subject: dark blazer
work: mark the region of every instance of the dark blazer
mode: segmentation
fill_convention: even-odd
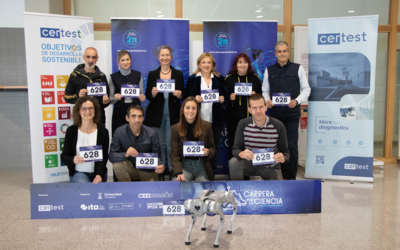
[[[63,150],[61,155],[61,159],[63,163],[67,165],[69,172],[69,176],[73,176],[75,173],[75,165],[73,160],[76,155],[76,147],[78,136],[78,128],[76,125],[72,125],[67,129],[64,144]],[[109,136],[108,130],[101,124],[97,124],[97,141],[96,145],[101,145],[102,147],[103,161],[95,162],[95,167],[94,171],[96,175],[100,175],[103,179],[107,171],[106,165],[108,160]]]
[[[150,102],[147,108],[146,113],[146,118],[144,122],[145,125],[160,128],[161,126],[164,108],[165,98],[164,100],[164,95],[161,91],[153,99],[152,92],[152,88],[157,86],[157,81],[160,77],[161,66],[154,71],[150,71],[148,76],[146,94],[145,92],[146,97]],[[171,126],[179,122],[180,103],[180,99],[179,99],[171,93],[169,93],[169,108],[170,122]],[[171,79],[175,79],[175,90],[179,90],[182,91],[182,97],[184,94],[184,85],[183,74],[180,70],[175,70],[171,65]]]
[[[182,172],[182,164],[184,160],[183,153],[183,144],[186,140],[186,136],[180,137],[178,131],[178,124],[176,124],[171,127],[171,154],[172,172],[173,170],[172,176]],[[203,121],[203,133],[199,136],[198,141],[204,141],[204,147],[209,149],[209,155],[206,157],[200,157],[202,161],[205,171],[207,175],[210,180],[214,180],[214,176],[209,159],[215,155],[216,149],[214,144],[214,140],[211,125],[212,124],[206,121]]]
[[[221,74],[219,77],[215,76],[212,79],[212,89],[219,89],[219,96],[224,96],[224,103],[213,103],[212,112],[212,117],[213,125],[222,126],[224,121],[225,114],[225,110],[228,100],[228,95],[227,90],[224,84],[224,79]],[[191,96],[195,97],[197,95],[201,95],[201,76],[197,76],[194,74],[188,77],[185,94],[184,98]]]

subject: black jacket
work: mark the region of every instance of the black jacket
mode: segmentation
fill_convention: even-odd
[[[144,122],[145,125],[159,128],[161,126],[164,108],[165,98],[164,100],[164,95],[161,91],[153,99],[152,93],[152,89],[157,86],[157,81],[160,77],[161,66],[154,71],[150,71],[148,76],[146,94],[145,92],[146,97],[150,102],[147,108],[146,113],[146,118]],[[170,124],[171,126],[179,122],[180,104],[180,99],[179,99],[171,93],[169,93],[169,108]],[[184,96],[184,83],[183,74],[180,70],[175,70],[171,65],[171,79],[175,79],[175,90],[179,90],[182,91],[182,96]]]
[[[64,144],[63,150],[61,155],[61,159],[63,163],[67,165],[69,172],[69,176],[73,176],[75,173],[75,165],[73,160],[76,155],[76,147],[78,136],[78,128],[75,124],[67,128]],[[107,171],[106,165],[108,160],[109,138],[109,134],[107,129],[103,125],[99,124],[97,126],[97,141],[96,145],[101,145],[102,147],[103,161],[95,162],[95,174],[99,175],[103,178]]]
[[[107,94],[108,96],[110,91],[107,80],[105,74],[101,72],[99,68],[95,65],[95,73],[88,75],[84,70],[85,64],[79,64],[73,71],[70,75],[67,85],[65,89],[65,93],[64,97],[65,101],[71,104],[75,104],[76,101],[79,97],[79,93],[81,89],[86,89],[88,83],[97,82],[106,82]],[[100,104],[101,110],[100,108],[101,114],[101,122],[105,124],[105,113],[104,109],[110,104],[103,104],[103,97],[97,96],[96,98]]]

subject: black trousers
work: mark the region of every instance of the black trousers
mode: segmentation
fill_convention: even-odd
[[[227,128],[228,138],[229,154],[229,158],[230,160],[233,156],[232,151],[234,143],[235,137],[236,132],[239,121],[244,118],[238,117],[228,117],[227,120]]]
[[[298,132],[300,116],[296,116],[282,117],[273,117],[279,120],[285,125],[287,136],[288,143],[288,147],[290,152],[290,158],[287,164],[281,164],[281,167],[283,178],[287,180],[294,180],[296,179],[298,164],[299,153],[298,152],[298,139],[299,135]]]

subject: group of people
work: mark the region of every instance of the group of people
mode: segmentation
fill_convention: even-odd
[[[96,65],[99,56],[95,48],[86,48],[83,58],[84,63],[77,66],[71,74],[65,90],[65,100],[73,105],[73,125],[67,129],[61,160],[68,166],[70,182],[91,182],[95,183],[107,181],[107,161],[112,162],[115,179],[120,182],[138,179],[142,181],[157,181],[162,179],[165,165],[169,165],[171,179],[178,181],[207,181],[214,180],[214,171],[218,140],[217,134],[223,128],[226,117],[229,149],[229,171],[231,180],[242,180],[252,176],[260,176],[265,180],[296,180],[298,153],[297,145],[300,110],[299,105],[307,99],[311,91],[303,68],[289,60],[289,49],[286,42],[278,42],[275,47],[277,63],[265,69],[263,83],[255,72],[248,56],[244,53],[237,55],[228,74],[224,79],[216,70],[216,63],[211,53],[204,53],[198,58],[196,71],[189,77],[185,89],[183,74],[170,65],[173,54],[170,46],[160,46],[157,54],[160,66],[147,76],[147,88],[144,92],[142,73],[131,69],[131,57],[128,51],[122,50],[116,55],[120,70],[110,75],[109,81]],[[143,154],[155,154],[158,164],[152,168],[137,168],[137,158]],[[93,96],[88,93],[87,83],[106,82],[106,94],[99,96]],[[105,118],[104,109],[110,104],[114,104],[112,123],[112,138],[110,146],[108,131],[105,127]],[[269,149],[273,153],[272,160],[262,164],[254,164],[255,152],[260,149]],[[95,148],[98,155],[103,155],[98,161],[87,161],[82,154],[84,147]],[[125,84],[137,85],[140,91],[136,97],[126,97],[121,90]],[[174,83],[174,89],[168,92],[158,88],[158,80]],[[237,83],[245,83],[252,88],[245,96],[238,93]],[[283,94],[290,97],[290,102],[286,103],[271,100],[276,94]],[[149,103],[145,113],[140,103],[147,99]],[[197,146],[192,153],[188,144]],[[213,93],[217,95],[207,97],[204,93]],[[265,115],[270,108],[270,116]]]

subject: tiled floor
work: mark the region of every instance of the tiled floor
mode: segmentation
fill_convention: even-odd
[[[352,183],[341,181],[327,181],[322,184],[322,214],[260,215],[241,215],[236,218],[233,225],[233,234],[221,233],[219,249],[400,249],[400,165],[388,164],[384,171],[374,168],[374,183]],[[32,181],[31,170],[0,170],[0,249],[144,249],[212,249],[219,217],[212,217],[207,220],[207,231],[201,231],[199,221],[193,231],[191,237],[191,246],[185,246],[184,241],[191,217],[165,217],[81,219],[59,220],[30,220],[30,199],[29,186]],[[304,168],[299,168],[299,180],[304,178]]]

